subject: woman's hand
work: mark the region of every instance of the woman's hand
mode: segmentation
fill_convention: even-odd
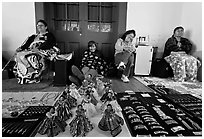
[[[126,51],[127,51],[131,53],[135,51],[136,49],[137,48],[129,47],[126,47],[122,48]]]
[[[181,46],[180,40],[177,44],[178,47],[182,47]]]

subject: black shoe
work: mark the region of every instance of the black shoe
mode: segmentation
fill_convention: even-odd
[[[69,76],[69,80],[73,83],[78,87],[79,87],[83,84],[82,83],[78,78],[73,76]]]
[[[78,78],[79,78],[82,82],[85,78],[82,72],[74,65],[73,64],[71,71],[72,69],[72,73]]]

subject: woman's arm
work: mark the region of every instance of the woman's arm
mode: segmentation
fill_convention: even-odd
[[[120,38],[119,38],[116,43],[115,46],[115,52],[118,53],[123,52],[123,48],[122,41],[124,41]]]
[[[82,58],[81,67],[82,68],[86,66],[87,66],[88,62],[88,51],[85,51]]]
[[[165,47],[163,57],[167,57],[166,56],[170,55],[171,51],[175,51],[173,50],[177,47],[177,43],[176,42],[173,38],[169,38],[165,44]]]
[[[24,42],[20,48],[22,50],[28,49],[30,45],[34,40],[35,39],[35,35],[31,35],[33,36],[29,36],[25,41],[25,44]]]
[[[45,42],[41,44],[39,48],[38,49],[46,50],[52,48],[55,44],[56,46],[56,40],[52,33],[47,33],[44,38],[45,38]]]
[[[192,47],[192,46],[191,42],[187,39],[186,38],[182,38],[181,45],[181,47],[186,53],[187,54],[191,51]]]
[[[136,48],[134,44],[129,44],[129,46],[127,47],[122,48],[124,49],[124,50],[129,52],[130,53],[134,52],[135,50],[136,52]]]

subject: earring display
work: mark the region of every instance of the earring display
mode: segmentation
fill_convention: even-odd
[[[122,109],[123,116],[126,122],[131,134],[133,137],[144,136],[153,136],[151,137],[158,136],[194,136],[198,136],[202,135],[202,128],[199,124],[198,121],[187,112],[167,99],[166,99],[161,95],[154,92],[138,92],[134,94],[130,94],[123,92],[117,94],[117,99]],[[124,98],[123,100],[124,96],[126,96],[125,99]]]

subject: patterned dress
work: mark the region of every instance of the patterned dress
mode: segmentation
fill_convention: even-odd
[[[64,132],[65,131],[65,127],[67,126],[66,122],[65,122],[58,117],[56,112],[53,114],[49,112],[45,114],[47,115],[45,116],[47,116],[39,128],[38,133],[42,135],[47,134],[48,137],[52,137],[57,136],[60,132]]]
[[[83,137],[87,135],[88,133],[89,132],[94,128],[92,124],[86,116],[85,114],[85,110],[83,108],[81,109],[77,109],[76,112],[76,117],[69,123],[70,127],[70,132],[73,137]]]
[[[106,75],[104,74],[106,73],[108,69],[107,64],[101,57],[101,56],[98,51],[95,52],[85,51],[83,56],[82,61],[81,68],[85,67],[89,67],[88,68],[97,70],[98,74],[102,75]]]
[[[84,96],[86,97],[82,100],[81,105],[82,103],[83,107],[86,111],[86,115],[89,119],[90,118],[96,115],[97,113],[95,105],[91,102],[91,97],[89,96],[90,97]]]
[[[121,125],[125,124],[124,123],[124,120],[119,116],[116,114],[115,115],[115,111],[112,109],[108,110],[110,109],[106,109],[102,118],[98,124],[98,126],[101,130],[106,131],[111,131],[111,135],[114,137],[118,135],[122,130]]]
[[[116,99],[116,97],[114,93],[115,92],[109,91],[107,91],[101,98],[100,100],[104,103],[101,105],[101,110],[104,111],[107,107],[108,104],[111,104],[113,109],[117,112],[123,111],[122,110]],[[110,94],[111,93],[111,95],[107,95]]]
[[[190,81],[195,82],[197,79],[197,74],[198,68],[201,64],[201,62],[199,60],[192,56],[185,53],[180,53],[176,52],[174,53],[170,53],[172,54],[166,57],[165,58],[165,59],[170,65],[173,71],[174,75],[174,80],[177,81],[181,82],[186,81]]]
[[[46,32],[48,33],[46,33],[42,35],[36,34],[29,37],[28,38],[24,44],[20,47],[21,49],[21,51],[16,53],[15,57],[15,61],[16,63],[14,67],[13,71],[17,78],[19,84],[32,83],[38,83],[40,82],[42,73],[46,68],[45,60],[47,59],[52,60],[53,58],[57,53],[57,51],[52,47],[54,46],[56,42],[54,36],[50,33]]]
[[[64,91],[62,95],[64,96],[65,100],[65,101],[70,109],[71,108],[78,106],[77,105],[77,99],[72,96],[71,96],[69,91]]]
[[[56,103],[55,105],[57,113],[58,113],[58,117],[62,119],[64,121],[65,121],[71,118],[72,116],[72,114],[70,110],[71,110],[71,107],[67,104],[66,99],[62,100],[63,99],[59,99]]]

